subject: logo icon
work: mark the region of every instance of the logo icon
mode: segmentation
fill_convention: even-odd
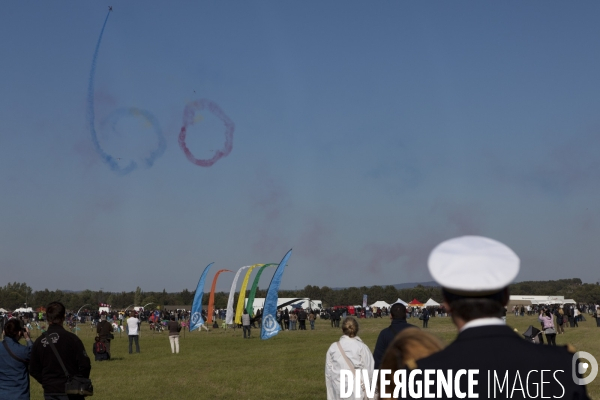
[[[52,333],[45,337],[41,340],[41,342],[45,348],[48,344],[47,337],[48,337],[53,341],[51,342],[55,344],[57,343],[59,339],[59,335],[56,333]]]
[[[598,363],[594,356],[587,352],[579,351],[574,353],[572,359],[572,377],[574,382],[579,385],[586,385],[592,382],[596,377],[598,373]],[[578,374],[582,376],[589,370],[590,371],[587,377],[583,378],[580,378],[576,375]],[[584,359],[586,361],[580,361],[578,365],[577,363],[580,359]]]
[[[191,319],[191,325],[190,330],[193,330],[197,328],[197,325],[202,325],[204,321],[203,320],[200,312],[196,312],[192,314]]]
[[[275,318],[270,314],[269,314],[264,318],[263,323],[265,330],[268,334],[273,333],[276,329],[277,324]]]

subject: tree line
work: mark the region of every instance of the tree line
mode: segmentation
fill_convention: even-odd
[[[46,289],[34,292],[26,283],[13,282],[0,287],[0,307],[11,310],[26,306],[38,309],[53,301],[60,301],[70,310],[77,310],[83,306],[88,309],[96,309],[99,303],[106,303],[117,309],[124,309],[129,306],[148,306],[147,308],[163,307],[169,305],[191,305],[196,291],[184,290],[180,292],[168,293],[164,288],[162,292],[144,291],[138,286],[135,291],[110,292],[85,290],[76,292]],[[384,286],[354,287],[338,289],[308,285],[304,288],[297,290],[279,290],[279,298],[308,298],[322,301],[324,307],[339,305],[362,305],[363,294],[368,296],[368,304],[382,299],[390,304],[400,298],[407,302],[415,298],[424,303],[430,298],[441,303],[443,299],[440,287],[418,285],[413,288],[396,289],[393,285]],[[527,281],[511,284],[510,294],[531,295],[561,295],[582,303],[600,303],[600,284],[583,283],[579,278],[548,281]],[[225,292],[215,292],[215,308],[226,308],[229,294]],[[266,297],[266,290],[257,289],[256,297]],[[208,305],[209,293],[204,293],[202,305]],[[235,293],[234,304],[237,304],[239,293]]]

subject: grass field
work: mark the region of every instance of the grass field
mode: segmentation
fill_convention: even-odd
[[[331,328],[329,321],[317,320],[315,331],[286,331],[267,341],[260,340],[258,330],[253,330],[253,339],[243,340],[241,330],[220,330],[186,333],[180,340],[180,354],[171,354],[167,333],[151,333],[147,324],[143,324],[140,340],[141,354],[128,354],[128,340],[125,334],[121,337],[117,334],[111,345],[113,357],[112,361],[92,362],[91,378],[95,389],[94,399],[214,399],[325,399],[324,366],[325,354],[329,346],[341,336],[341,328]],[[575,328],[567,329],[566,334],[557,336],[557,345],[572,344],[579,350],[587,351],[600,360],[600,331],[592,317]],[[379,331],[389,325],[389,319],[361,319],[359,336],[373,350]],[[439,337],[447,344],[456,337],[456,329],[449,318],[431,318],[429,331]],[[536,317],[515,317],[509,314],[507,323],[523,333],[530,324],[538,326]],[[90,354],[95,334],[87,327],[82,327],[79,334]],[[600,400],[600,377],[587,387],[591,397],[596,400]],[[43,399],[41,386],[32,380],[31,389],[32,399]],[[418,325],[420,321],[414,318],[408,321]]]

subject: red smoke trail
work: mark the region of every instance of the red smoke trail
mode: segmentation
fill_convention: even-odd
[[[209,167],[223,157],[229,155],[232,150],[233,142],[233,134],[235,125],[216,103],[206,99],[202,99],[189,103],[184,110],[183,123],[178,140],[180,146],[189,161],[199,166],[205,167]],[[194,117],[196,112],[206,108],[222,121],[225,127],[225,143],[223,149],[218,150],[212,158],[208,159],[196,159],[186,145],[186,136],[187,128],[194,123]]]

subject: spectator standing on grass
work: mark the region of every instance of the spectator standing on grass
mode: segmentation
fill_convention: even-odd
[[[249,340],[250,338],[251,324],[250,317],[246,309],[244,309],[242,316],[242,322],[244,339],[248,338]]]
[[[341,390],[340,385],[340,370],[364,370],[372,378],[374,369],[374,361],[369,348],[362,341],[357,335],[359,330],[358,322],[352,317],[348,317],[343,320],[342,326],[342,330],[344,334],[339,340],[331,345],[326,354],[325,374],[327,393],[327,400],[334,400],[340,399]],[[360,399],[365,395],[361,388]]]
[[[262,326],[262,309],[258,309],[256,314],[255,316],[255,320],[258,324],[258,328],[261,328]]]
[[[276,319],[277,323],[281,326],[282,330],[285,330],[285,327],[283,325],[283,313],[279,310],[277,310],[276,317]]]
[[[135,313],[127,319],[127,327],[129,342],[129,354],[132,354],[132,345],[134,341],[136,348],[136,353],[140,353],[139,340],[139,336],[140,320],[137,318]]]
[[[100,340],[104,343],[107,350],[108,358],[111,359],[111,347],[110,345],[111,341],[112,333],[114,329],[113,325],[107,321],[107,317],[106,314],[102,314],[100,318],[101,320],[96,329],[97,330],[97,334]]]
[[[566,313],[568,324],[569,327],[573,327],[574,326],[573,307],[571,306],[567,306],[566,309],[565,313]]]
[[[426,307],[424,307],[422,313],[423,328],[428,328],[428,322],[430,318],[430,313],[428,308]]]
[[[558,308],[554,311],[554,315],[556,318],[556,326],[557,334],[564,334],[564,327],[563,329],[564,322],[564,318],[562,310],[562,308]]]
[[[315,313],[312,311],[311,311],[308,316],[309,321],[311,328],[311,330],[314,330],[315,328],[315,318],[316,320]]]
[[[7,400],[30,400],[30,383],[29,379],[28,366],[31,356],[31,350],[33,345],[27,329],[22,329],[18,320],[14,319],[7,321],[3,328],[4,339],[0,348],[0,399]],[[25,346],[18,343],[22,337],[26,339],[26,344]]]
[[[538,319],[542,324],[542,329],[546,337],[548,345],[556,346],[555,337],[556,339],[556,332],[552,314],[547,310],[542,310],[538,318]]]
[[[581,400],[588,399],[585,386],[576,383],[571,375],[577,373],[577,366],[572,364],[573,354],[564,347],[536,345],[523,339],[501,321],[502,308],[509,302],[509,285],[518,274],[520,261],[517,255],[507,246],[492,239],[479,236],[464,236],[442,242],[430,254],[428,262],[430,274],[441,287],[445,303],[459,332],[457,338],[443,350],[418,361],[415,367],[421,370],[434,369],[456,373],[463,370],[497,371],[510,377],[527,376],[527,380],[523,379],[519,391],[501,389],[499,394],[494,394],[494,398],[516,399],[536,397],[541,385],[537,379],[544,379],[542,370],[553,370],[553,378],[543,382],[543,393],[545,398],[577,399]],[[493,385],[493,377],[485,373],[480,373],[471,397],[490,398],[488,391]],[[431,394],[444,389],[436,387],[439,380],[428,387]],[[424,379],[422,375],[415,380],[414,385],[422,385]],[[467,390],[466,380],[462,381],[460,393]],[[449,398],[463,397],[457,390]],[[536,374],[535,380],[530,374]]]
[[[176,320],[175,316],[172,316],[168,324],[169,334],[169,339],[171,347],[172,353],[179,353],[179,332],[182,330],[179,324]]]
[[[381,331],[378,337],[373,354],[374,362],[374,368],[379,369],[381,364],[382,358],[386,350],[392,342],[395,336],[407,328],[416,326],[410,324],[406,322],[407,312],[407,307],[400,303],[396,303],[391,306],[390,319],[391,317],[391,325]]]
[[[299,330],[306,330],[306,326],[307,314],[305,310],[304,309],[300,309],[297,315],[297,318],[299,322]]]
[[[298,319],[296,312],[292,311],[289,316],[289,325],[288,329],[291,330],[296,330],[296,327]]]
[[[66,376],[58,360],[47,340],[51,340],[60,356],[65,367],[70,375],[89,378],[91,367],[91,362],[80,339],[74,334],[65,330],[63,326],[65,319],[65,306],[59,302],[52,302],[46,308],[46,317],[49,324],[46,334],[39,337],[34,343],[31,354],[30,373],[43,387],[45,400],[83,400],[85,396],[65,394]]]
[[[568,329],[569,325],[568,311],[568,307],[564,308],[566,307],[561,306],[560,311],[563,318],[563,328],[565,332]]]
[[[334,313],[334,317],[333,324],[334,322],[334,327],[339,328],[340,326],[341,315],[341,311],[338,309],[334,310],[335,314]]]
[[[285,309],[282,317],[283,323],[282,325],[289,330],[289,327],[290,317],[289,313],[287,309]]]

